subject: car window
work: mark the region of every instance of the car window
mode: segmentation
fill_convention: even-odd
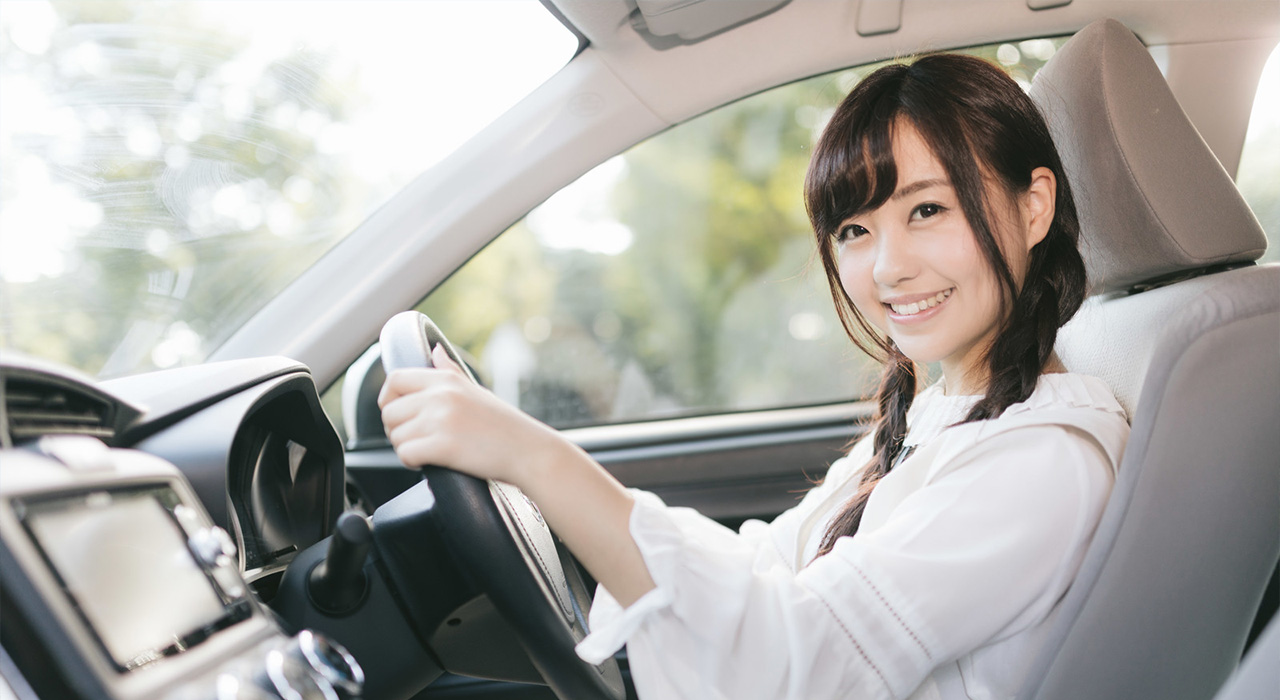
[[[499,396],[553,426],[564,428],[683,416],[841,402],[862,398],[874,390],[879,367],[854,348],[839,325],[815,249],[802,198],[802,184],[812,146],[838,103],[860,79],[882,65],[878,63],[822,75],[757,94],[680,124],[610,159],[559,191],[497,238],[418,305],[466,354],[483,379]],[[977,47],[968,51],[1002,64],[1024,86],[1065,39],[1042,39]]]
[[[267,302],[398,191],[563,67],[577,49],[577,38],[536,0],[472,3],[401,2],[394,0],[336,0],[321,3],[269,0],[251,2],[127,0],[5,2],[0,17],[0,346],[106,377],[199,363]],[[519,62],[496,59],[495,45],[522,57]]]
[[[1263,226],[1268,239],[1268,248],[1260,262],[1280,262],[1280,45],[1271,54],[1261,75],[1237,172],[1237,184],[1243,196]]]

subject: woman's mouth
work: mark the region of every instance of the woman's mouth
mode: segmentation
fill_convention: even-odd
[[[937,293],[936,295],[907,304],[894,304],[890,303],[886,305],[895,316],[910,318],[936,307],[946,301],[950,296],[955,288],[950,288]]]

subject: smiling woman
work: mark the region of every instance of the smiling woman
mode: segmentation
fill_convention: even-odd
[[[535,0],[496,3],[418,2],[30,2],[8,4],[0,18],[0,182],[0,349],[14,349],[108,377],[199,362],[237,327],[411,179],[434,165],[561,67],[577,49],[577,39]]]
[[[872,392],[878,366],[848,346],[815,265],[802,194],[803,175],[815,141],[843,95],[882,63],[828,73],[759,93],[681,123],[607,160],[549,198],[466,263],[417,306],[467,350],[498,396],[558,428],[846,401]],[[1058,37],[977,46],[963,51],[995,62],[1024,88],[1066,39]],[[331,388],[328,399],[335,405],[339,391]]]
[[[1051,351],[1059,328],[1075,314],[1085,296],[1085,266],[1077,247],[1080,229],[1066,173],[1043,116],[1017,83],[998,68],[973,56],[939,54],[881,67],[856,85],[825,126],[813,150],[805,185],[805,201],[839,316],[855,343],[863,330],[886,359],[874,426],[802,501],[770,522],[748,521],[737,534],[693,510],[669,507],[652,493],[626,490],[604,467],[571,441],[469,381],[441,343],[430,360],[409,368],[390,363],[378,402],[394,452],[407,467],[433,465],[517,486],[532,500],[562,541],[600,584],[591,608],[591,633],[576,646],[582,660],[601,664],[625,644],[639,698],[953,698],[1014,696],[1044,641],[1101,515],[1129,429],[1123,410],[1101,379],[1067,372]],[[944,378],[916,397],[917,362],[940,362]]]
[[[1278,182],[1263,117],[1245,137],[1257,77],[1280,35],[1277,0],[765,1],[774,10],[745,21],[733,0],[544,0],[540,3],[304,0],[0,0],[0,688],[0,699],[214,700],[354,696],[375,700],[870,697],[1208,700],[1276,610],[1280,507],[1280,362],[1280,265],[1253,265],[1266,243],[1230,174],[1266,193]],[[848,343],[815,252],[803,183],[845,96],[905,69],[923,77],[934,50],[979,57],[1006,104],[1033,101],[1047,120],[1061,163],[1035,159],[994,189],[957,175],[954,155],[913,122],[929,157],[894,152],[895,133],[882,133],[881,151],[897,168],[870,196],[852,187],[830,221],[845,226],[849,285],[878,282],[857,292],[899,352],[880,400],[870,400],[877,366]],[[1056,366],[1044,336],[1075,304],[978,307],[975,288],[1000,296],[1002,262],[1020,296],[1042,276],[1014,245],[1032,229],[1041,166],[1055,174],[1055,213],[1075,200],[1093,294],[1058,335]],[[990,308],[1020,319],[984,396],[916,375],[911,358],[946,360],[990,328]],[[436,369],[381,370],[441,337],[425,324],[377,329],[419,305],[460,345]],[[342,444],[319,390],[350,416],[351,439]],[[492,392],[442,370],[466,359]],[[8,348],[114,375],[101,381]],[[991,150],[975,147],[969,158],[1000,171]],[[871,486],[856,532],[842,527]],[[1009,129],[1008,119],[983,117],[978,129]],[[449,466],[515,483],[479,482]],[[916,245],[936,236],[968,248]],[[1258,168],[1235,167],[1242,145]],[[107,537],[70,537],[82,525]]]

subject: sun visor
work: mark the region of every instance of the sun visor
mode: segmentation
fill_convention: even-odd
[[[791,0],[735,0],[731,2],[704,0],[627,0],[633,6],[632,23],[642,34],[646,33],[652,37],[683,40],[676,43],[693,43],[717,33],[767,14],[787,4]]]

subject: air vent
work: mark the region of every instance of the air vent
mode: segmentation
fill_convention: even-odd
[[[8,420],[10,437],[15,443],[52,434],[64,434],[87,435],[109,440],[115,435],[110,421],[111,407],[106,401],[72,389],[48,383],[10,378],[5,383],[4,391],[5,411]]]

